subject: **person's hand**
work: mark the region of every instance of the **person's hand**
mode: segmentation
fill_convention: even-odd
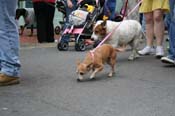
[[[67,4],[69,8],[72,8],[73,6],[73,4],[71,0],[67,0]]]

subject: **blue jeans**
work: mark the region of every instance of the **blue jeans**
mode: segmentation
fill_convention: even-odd
[[[166,15],[166,19],[165,20],[167,28],[168,28],[169,42],[170,49],[169,50],[169,55],[168,55],[171,59],[175,60],[175,0],[169,0],[170,2],[170,13]]]
[[[16,7],[17,5],[17,0],[1,0],[0,7],[0,73],[2,73],[10,76],[19,77],[20,71],[19,50],[19,39],[18,30],[15,18]]]
[[[109,20],[113,20],[115,17],[116,1],[114,0],[110,0],[106,1],[106,2],[104,6],[104,15],[108,16],[109,18]],[[109,17],[108,10],[110,11],[110,15]]]

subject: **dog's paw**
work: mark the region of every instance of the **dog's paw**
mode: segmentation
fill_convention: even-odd
[[[88,78],[91,80],[92,80],[96,77],[95,76],[94,74],[90,74],[92,75]]]
[[[113,73],[109,73],[108,76],[108,77],[112,77],[113,75]]]
[[[134,60],[134,56],[133,58],[132,56],[128,58],[129,61],[133,61]]]
[[[136,60],[138,58],[140,58],[140,56],[141,55],[137,54],[135,56]]]
[[[92,81],[96,80],[96,78],[90,78],[90,81]]]

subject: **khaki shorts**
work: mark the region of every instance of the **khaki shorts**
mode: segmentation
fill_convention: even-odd
[[[146,13],[151,12],[157,9],[161,9],[165,11],[165,12],[169,12],[170,8],[169,7],[169,0],[143,0],[143,1],[140,7],[139,12],[142,13]]]

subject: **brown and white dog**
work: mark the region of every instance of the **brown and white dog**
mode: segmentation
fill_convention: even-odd
[[[88,52],[86,55],[85,59],[80,63],[79,61],[77,64],[77,71],[76,71],[78,75],[78,77],[77,81],[82,81],[83,79],[83,75],[84,75],[89,72],[92,71],[92,74],[90,75],[90,79],[93,79],[95,77],[96,73],[102,71],[103,69],[104,64],[106,63],[110,65],[111,66],[111,70],[108,75],[110,77],[112,77],[114,72],[115,72],[115,67],[116,61],[117,51],[123,51],[126,49],[124,48],[113,48],[111,45],[107,44],[103,44],[103,45],[97,48],[92,52]]]
[[[133,60],[139,56],[138,52],[138,46],[141,41],[142,43],[143,35],[143,34],[140,23],[135,20],[125,20],[121,22],[116,22],[108,20],[106,21],[97,21],[93,29],[93,33],[91,37],[93,39],[96,41],[100,41],[109,33],[113,31],[115,27],[117,27],[115,31],[112,34],[105,42],[106,43],[111,45],[116,48],[117,47],[121,45],[130,45],[132,49],[132,52],[128,59],[131,60]]]

